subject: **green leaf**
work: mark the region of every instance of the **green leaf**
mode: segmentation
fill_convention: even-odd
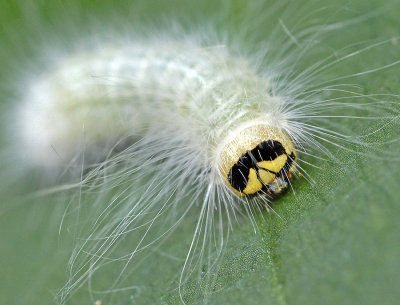
[[[375,149],[353,147],[353,151],[331,148],[336,162],[313,161],[319,168],[304,165],[313,182],[301,176],[294,184],[294,191],[290,190],[272,206],[275,212],[256,215],[257,231],[246,217],[233,226],[224,254],[209,276],[200,281],[189,280],[182,286],[182,296],[188,304],[363,304],[396,304],[400,298],[400,187],[400,163],[397,156],[400,149],[399,136],[399,120],[385,120],[385,127],[380,129],[382,122],[349,120],[341,127],[365,134],[377,130],[366,139],[370,142],[389,143],[372,145]],[[68,202],[61,203],[57,196],[31,197],[34,174],[14,181],[10,177],[11,169],[4,163],[0,174],[0,183],[5,187],[1,190],[0,227],[0,304],[50,304],[54,295],[64,283],[66,266],[73,247],[73,239],[66,234],[58,234]],[[327,32],[323,44],[327,50],[319,52],[320,59],[332,54],[329,49],[337,50],[363,40],[364,46],[395,37],[400,29],[398,18],[399,6],[395,1],[382,4],[380,0],[362,1],[327,1],[288,1],[280,6],[271,6],[277,14],[286,10],[307,12],[322,22],[333,19],[354,24],[332,34]],[[118,293],[109,304],[177,304],[181,301],[178,286],[182,265],[193,235],[193,217],[188,217],[180,229],[153,253],[151,262],[145,261],[128,276],[134,287]],[[143,1],[132,4],[128,1],[113,7],[106,1],[72,1],[67,8],[87,18],[87,10],[98,17],[106,18],[112,9],[113,16],[147,16],[146,20],[169,13],[177,14],[188,25],[193,21],[186,14],[197,16],[193,24],[226,7],[230,13],[223,15],[223,23],[231,35],[257,12],[247,8],[245,2],[233,1],[225,5],[208,0],[194,4],[182,1],[161,2]],[[22,1],[18,3],[0,3],[0,41],[5,41],[0,60],[2,66],[17,65],[13,58],[16,49],[26,49],[27,56],[36,53],[29,36],[41,27],[29,29],[31,15],[20,13],[30,5]],[[326,77],[336,77],[382,67],[399,60],[400,39],[394,38],[390,42],[372,51],[357,55],[348,63],[339,64],[335,70],[327,72]],[[339,82],[362,84],[364,94],[377,93],[397,93],[400,80],[399,65]],[[36,7],[43,18],[41,24],[51,29],[58,16],[67,16],[59,2],[38,1]],[[102,294],[97,294],[91,299],[85,285],[80,292],[70,300],[68,304],[93,304],[96,299],[102,299]],[[1,69],[0,80],[4,80],[1,90],[9,93],[14,75],[7,69]],[[262,21],[255,30],[254,37],[263,37],[270,21]],[[109,269],[110,278],[105,277],[98,282],[106,290],[116,272]],[[4,114],[13,106],[3,97],[0,104]],[[381,97],[393,101],[393,113],[399,110],[399,98]],[[73,20],[79,20],[83,28],[89,21],[74,14]],[[297,23],[286,14],[281,16],[284,22]],[[268,11],[268,3],[260,3],[260,11]],[[304,66],[313,64],[305,61]]]

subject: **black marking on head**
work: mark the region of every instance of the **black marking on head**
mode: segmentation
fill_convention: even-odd
[[[260,194],[271,193],[269,186],[264,184],[258,173],[259,168],[257,163],[263,161],[270,161],[274,160],[281,155],[287,154],[284,148],[280,142],[273,140],[269,140],[261,143],[255,148],[241,156],[236,164],[232,166],[228,175],[228,180],[232,187],[240,192],[241,192],[245,189],[247,185],[250,168],[252,168],[256,171],[258,179],[264,185],[259,191],[254,194],[247,194],[248,197],[256,196]],[[294,152],[288,158],[283,168],[277,173],[271,171],[267,169],[264,169],[274,174],[279,178],[283,176],[285,180],[288,179],[287,175],[295,159]]]

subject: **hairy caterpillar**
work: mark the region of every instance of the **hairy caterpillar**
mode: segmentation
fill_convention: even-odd
[[[278,97],[269,96],[269,80],[258,76],[245,60],[233,57],[225,47],[205,47],[187,42],[179,43],[161,39],[153,42],[136,42],[131,45],[112,46],[82,54],[61,61],[61,65],[33,84],[27,91],[26,101],[19,116],[18,129],[22,133],[20,143],[27,146],[20,151],[28,152],[28,158],[44,167],[52,165],[56,166],[74,158],[80,148],[82,139],[78,137],[84,125],[86,151],[99,154],[99,149],[90,147],[96,144],[105,148],[112,138],[119,139],[127,135],[134,138],[157,137],[161,130],[172,129],[162,136],[179,139],[188,149],[188,161],[182,156],[182,166],[190,166],[190,171],[209,178],[199,184],[206,185],[208,180],[220,185],[223,181],[239,195],[259,195],[276,193],[287,186],[295,161],[296,155],[293,142],[300,143],[295,127],[291,125],[284,110],[291,105]],[[150,156],[163,149],[149,150]]]
[[[365,145],[363,141],[348,134],[348,130],[340,125],[341,119],[354,119],[361,114],[352,115],[350,111],[365,107],[367,112],[384,107],[377,96],[360,94],[321,79],[326,69],[384,43],[369,44],[353,53],[320,61],[300,72],[293,67],[306,56],[305,51],[295,56],[294,46],[298,42],[282,22],[281,31],[289,33],[280,45],[280,52],[272,55],[246,54],[232,42],[220,37],[205,38],[196,32],[183,35],[170,33],[121,36],[116,39],[101,38],[58,57],[29,82],[18,106],[15,126],[18,150],[23,154],[22,158],[51,172],[63,170],[82,173],[82,179],[74,185],[62,184],[61,189],[72,189],[67,200],[87,203],[75,209],[82,214],[77,219],[83,233],[70,262],[68,281],[59,295],[59,303],[65,303],[69,296],[88,282],[92,285],[98,273],[111,274],[113,279],[105,290],[114,295],[130,282],[128,277],[139,261],[149,264],[145,257],[148,252],[194,214],[193,237],[186,246],[187,254],[181,264],[183,271],[179,277],[179,289],[185,284],[188,277],[206,261],[212,267],[223,247],[233,219],[238,214],[248,214],[251,219],[270,201],[271,195],[278,194],[290,185],[292,175],[298,171],[308,177],[302,166],[311,160],[306,155],[333,159],[332,148],[354,150]],[[305,49],[312,54],[315,36],[311,35]],[[285,51],[289,52],[284,63],[278,61]],[[330,92],[349,93],[344,96],[329,96]],[[353,102],[362,98],[369,101],[368,105]],[[107,269],[115,266],[118,271],[115,275]],[[261,70],[257,61],[264,63]]]

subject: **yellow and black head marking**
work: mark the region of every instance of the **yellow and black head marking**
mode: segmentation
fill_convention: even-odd
[[[295,167],[296,156],[297,157],[294,145],[289,136],[284,132],[277,128],[262,124],[258,124],[244,128],[231,136],[220,153],[220,170],[224,177],[229,187],[237,194],[243,197],[261,196],[266,194],[271,195],[278,194],[287,188],[292,178],[292,172]]]

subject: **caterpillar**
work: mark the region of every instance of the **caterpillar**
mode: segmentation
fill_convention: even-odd
[[[336,83],[353,77],[387,69],[399,63],[394,60],[378,67],[329,79],[331,69],[366,52],[381,48],[393,40],[384,40],[355,47],[355,51],[320,59],[300,70],[303,61],[309,61],[320,53],[317,38],[333,29],[344,27],[341,23],[320,27],[316,34],[308,29],[294,34],[279,17],[277,39],[260,45],[257,51],[244,50],[243,41],[231,39],[226,35],[203,35],[202,29],[189,31],[172,29],[123,34],[110,31],[112,37],[84,38],[66,51],[56,50],[46,64],[39,67],[40,72],[29,75],[12,113],[13,150],[18,152],[17,158],[27,165],[58,179],[58,185],[47,188],[42,192],[69,203],[61,222],[75,227],[77,237],[69,264],[66,283],[56,296],[58,304],[67,304],[87,283],[90,295],[97,294],[110,301],[125,304],[126,300],[121,292],[135,290],[140,283],[134,272],[146,272],[146,265],[152,264],[151,255],[168,239],[176,240],[176,231],[190,230],[191,238],[184,241],[185,254],[179,261],[177,287],[180,303],[192,303],[182,289],[192,282],[201,283],[220,265],[229,235],[238,217],[241,223],[245,217],[257,231],[257,217],[266,210],[275,212],[272,206],[274,200],[296,191],[297,180],[312,180],[308,170],[319,159],[335,163],[335,151],[371,150],[363,135],[352,135],[342,121],[369,119],[379,124],[370,133],[374,133],[396,117],[392,112],[392,103],[382,100],[380,95],[359,93],[350,85]],[[110,277],[109,283],[103,284],[102,277]],[[98,293],[95,282],[105,293]]]
[[[99,152],[90,147],[95,142],[107,147],[106,143],[114,137],[118,139],[127,134],[131,137],[143,137],[140,130],[156,135],[159,131],[171,128],[168,137],[177,138],[190,148],[190,159],[183,162],[192,168],[190,171],[205,177],[209,174],[218,185],[223,179],[233,191],[241,196],[272,194],[286,187],[295,163],[296,155],[293,142],[299,142],[285,114],[285,102],[277,97],[269,96],[268,80],[259,78],[244,60],[232,57],[224,47],[206,48],[196,45],[161,40],[161,42],[136,42],[129,46],[114,46],[79,55],[61,62],[61,65],[43,79],[38,79],[27,92],[27,103],[22,106],[18,130],[22,132],[20,142],[28,146],[20,151],[26,151],[33,162],[40,162],[42,167],[73,159],[81,144],[80,134],[83,121],[85,126],[86,150]],[[204,169],[196,168],[191,159],[195,159],[194,164],[202,164]],[[191,157],[195,151],[200,153],[200,157]],[[242,83],[250,83],[242,88]],[[170,118],[176,116],[175,120],[171,122]],[[161,148],[149,153],[157,153]],[[153,119],[157,124],[148,122]],[[103,123],[98,126],[99,119]]]

